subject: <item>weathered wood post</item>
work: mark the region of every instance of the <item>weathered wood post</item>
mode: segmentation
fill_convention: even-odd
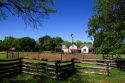
[[[19,57],[19,50],[18,52],[18,59]]]
[[[58,72],[59,65],[59,61],[57,61],[59,60],[55,61],[55,69],[56,79],[59,79],[59,74],[58,76],[59,70]]]
[[[23,65],[22,59],[24,58],[19,58],[19,73],[22,73],[22,63]]]
[[[109,76],[110,74],[110,65],[109,60],[105,60],[105,67],[106,75]]]
[[[7,52],[7,57],[6,57],[8,60],[8,49]]]
[[[75,69],[74,59],[71,60],[72,64],[72,69],[74,73]]]

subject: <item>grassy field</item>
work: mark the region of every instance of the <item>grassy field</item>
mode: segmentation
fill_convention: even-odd
[[[39,77],[30,75],[22,74],[12,78],[1,80],[0,83],[124,83],[125,81],[125,72],[119,70],[115,68],[114,69],[113,67],[111,76],[98,75],[92,74],[86,74],[81,71],[75,73],[75,74],[68,78],[63,80],[56,80],[48,78]]]
[[[82,71],[84,70],[80,70],[75,73],[71,76],[66,79],[62,80],[55,80],[53,79],[34,76],[33,75],[21,74],[11,78],[7,78],[2,80],[3,79],[0,79],[0,83],[125,83],[125,71],[122,71],[116,68],[112,68],[111,74],[110,76],[100,75],[90,74],[86,74]],[[38,57],[41,56],[46,56],[47,54],[47,57],[52,56],[54,56],[53,59],[56,55],[56,57],[59,56],[60,58],[60,54],[47,52],[39,53],[35,52],[37,53],[33,52],[21,52],[20,54],[21,58],[23,55],[23,57],[38,56]],[[99,58],[103,57],[101,55],[87,54],[66,54],[63,56],[73,56],[77,57],[85,55],[84,56],[84,57],[89,58]],[[5,59],[6,57],[6,53],[0,53],[0,59]],[[40,62],[42,61],[36,60],[31,60],[34,62]],[[125,58],[124,54],[123,56],[122,54],[122,58]],[[82,66],[81,64],[78,63],[76,64]],[[52,62],[48,62],[48,63],[53,64]],[[83,66],[85,66],[87,65],[83,64]],[[47,61],[43,61],[41,62],[45,62]]]

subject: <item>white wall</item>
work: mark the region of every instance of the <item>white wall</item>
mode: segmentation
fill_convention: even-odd
[[[67,47],[66,49],[62,49],[64,53],[68,53],[69,51]]]
[[[62,45],[62,49],[64,53],[68,53],[69,51],[69,50],[66,45]]]
[[[69,48],[69,52],[71,53],[71,49],[77,49],[77,46],[73,44],[73,46],[72,44]]]
[[[81,48],[81,52],[84,53],[89,53],[89,48],[86,46],[85,46]]]

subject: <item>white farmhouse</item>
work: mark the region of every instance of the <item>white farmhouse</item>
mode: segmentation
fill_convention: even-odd
[[[81,52],[83,53],[87,53],[95,51],[94,50],[94,49],[93,45],[83,44],[81,47]]]
[[[77,50],[77,46],[74,44],[73,44],[69,47],[69,51],[71,54],[72,51],[70,50]]]
[[[68,53],[69,51],[68,47],[66,45],[62,45],[62,50],[64,53]]]

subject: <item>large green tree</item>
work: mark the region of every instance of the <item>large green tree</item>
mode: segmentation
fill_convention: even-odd
[[[62,45],[63,39],[60,37],[53,37],[55,38],[51,38],[53,39],[53,43],[55,47],[60,47]]]
[[[1,49],[6,50],[7,50],[11,48],[17,48],[15,49],[19,48],[19,44],[18,39],[11,36],[8,36],[7,38],[6,36],[2,42],[2,46],[3,48]]]
[[[125,39],[125,0],[95,0],[96,4],[94,8],[94,14],[90,20],[89,20],[88,24],[89,28],[88,30],[89,36],[93,37],[94,39],[94,45],[96,53],[111,54],[120,54],[125,52],[124,46],[125,48],[125,41],[124,43]]]
[[[46,36],[40,37],[39,40],[41,48],[41,50],[46,50],[44,51],[48,50],[46,51],[55,50],[55,47],[61,47],[63,40],[61,37],[51,37],[47,35]]]
[[[82,41],[78,40],[76,42],[77,47],[79,47],[84,43]]]
[[[19,39],[20,46],[20,50],[25,51],[34,51],[35,50],[36,42],[35,40],[29,37],[24,37]]]
[[[0,42],[0,52],[3,48],[3,44],[1,43],[3,43],[1,39]]]
[[[8,16],[11,16],[7,14],[12,14],[13,16],[17,16],[22,18],[24,20],[25,24],[31,24],[36,28],[38,24],[41,24],[41,17],[42,19],[44,15],[48,15],[48,13],[56,12],[55,11],[53,6],[55,1],[56,0],[0,0],[0,20],[4,19]]]
[[[68,41],[65,41],[63,42],[64,44],[65,45],[69,48],[72,44],[72,43]]]
[[[41,50],[48,51],[52,49],[52,42],[53,44],[52,39],[50,36],[46,35],[47,36],[44,36],[40,38],[39,39],[40,44],[41,48]]]

